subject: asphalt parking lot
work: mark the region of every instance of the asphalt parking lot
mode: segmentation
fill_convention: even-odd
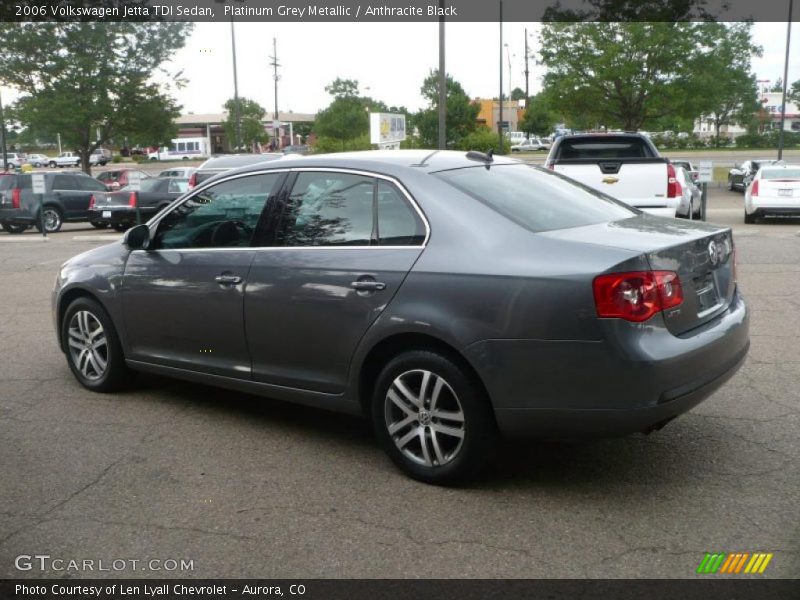
[[[741,194],[715,187],[710,194],[709,220],[734,227],[737,246],[739,282],[752,310],[752,347],[746,363],[733,380],[704,403],[655,434],[577,444],[507,444],[491,469],[467,488],[443,489],[414,482],[396,471],[373,440],[366,421],[232,392],[154,377],[141,377],[137,388],[120,395],[95,395],[77,385],[56,345],[50,310],[50,293],[57,268],[66,259],[118,234],[100,233],[85,224],[68,225],[44,243],[34,231],[14,237],[0,231],[0,577],[87,576],[296,577],[691,578],[706,552],[769,552],[775,555],[762,577],[800,576],[800,441],[800,219],[743,225]],[[37,553],[67,560],[192,560],[192,571],[143,570],[142,563],[112,572],[17,570],[14,558]]]

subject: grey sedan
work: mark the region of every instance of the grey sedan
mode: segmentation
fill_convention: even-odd
[[[732,233],[728,228],[649,216],[553,172],[485,154],[423,151],[381,151],[291,158],[228,171],[206,181],[116,243],[76,256],[60,268],[52,300],[58,341],[77,380],[92,391],[111,392],[129,384],[132,371],[146,371],[322,408],[369,416],[378,439],[394,462],[410,476],[441,485],[464,479],[489,461],[499,436],[576,437],[654,431],[705,399],[738,369],[749,348],[748,313],[736,284]]]

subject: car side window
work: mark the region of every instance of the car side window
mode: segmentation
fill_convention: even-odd
[[[288,247],[321,246],[367,246],[376,241],[373,208],[375,181],[372,177],[344,173],[319,171],[299,173],[292,189],[281,209],[281,226],[277,236],[277,245]]]
[[[415,210],[410,206],[408,201],[396,186],[384,180],[378,180],[378,198],[377,207],[379,244],[385,246],[421,245],[425,238],[425,229],[423,221]]]
[[[106,186],[100,182],[92,178],[87,176],[88,177],[76,177],[77,184],[79,189],[87,191],[106,191]]]
[[[159,223],[154,239],[153,249],[164,249],[248,247],[264,206],[281,176],[280,172],[241,177],[216,184],[192,196],[168,213]]]
[[[169,186],[167,191],[170,193],[185,193],[188,189],[188,180],[178,180],[171,179],[169,182]]]
[[[53,184],[52,188],[55,190],[74,190],[79,189],[77,185],[73,176],[69,175],[56,175],[53,180]]]

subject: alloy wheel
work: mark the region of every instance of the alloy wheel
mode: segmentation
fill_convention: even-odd
[[[91,381],[99,380],[104,374],[108,365],[108,342],[104,328],[98,318],[89,311],[78,311],[73,315],[68,328],[68,343],[71,360],[82,376]]]
[[[416,369],[399,374],[393,381],[387,392],[384,405],[385,426],[397,449],[413,462],[429,467],[445,465],[455,459],[462,447],[465,435],[464,416],[461,404],[452,387],[440,376],[428,370]]]
[[[61,223],[61,217],[59,213],[56,209],[50,208],[46,208],[43,213],[44,228],[48,232],[53,232],[57,231],[60,227]]]

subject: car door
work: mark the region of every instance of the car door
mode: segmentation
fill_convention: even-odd
[[[254,250],[251,246],[254,232],[267,199],[285,175],[279,172],[236,176],[199,191],[177,205],[150,226],[152,238],[150,249],[131,251],[126,264],[123,281],[123,311],[129,347],[127,355],[133,360],[230,377],[250,379],[251,365],[243,325],[243,298]]]
[[[53,176],[52,190],[57,202],[63,211],[64,220],[76,220],[86,218],[88,207],[90,194],[81,189],[76,176],[71,174],[57,174]]]
[[[257,252],[252,265],[245,294],[245,326],[252,359],[253,379],[271,384],[338,394],[344,389],[351,358],[360,339],[390,302],[423,249],[427,236],[428,226],[416,204],[397,182],[379,175],[341,170],[301,169],[294,172],[285,191],[271,201],[265,215],[265,247]]]

